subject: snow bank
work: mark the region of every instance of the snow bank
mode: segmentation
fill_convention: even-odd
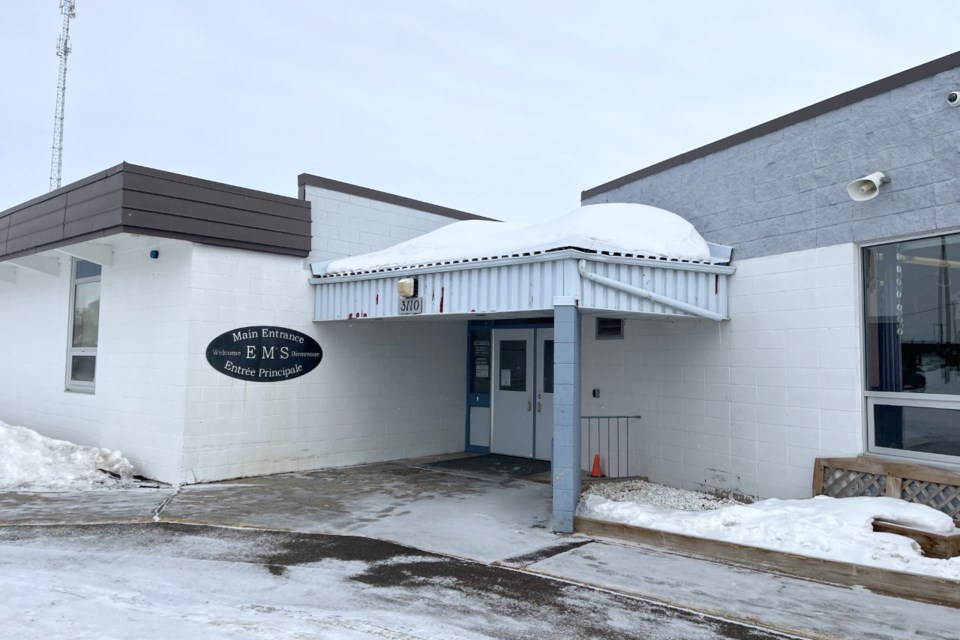
[[[112,487],[121,485],[131,478],[133,471],[132,464],[118,452],[100,448],[85,447],[64,441],[47,438],[27,428],[8,425],[0,420],[0,490],[83,490],[101,487]],[[121,476],[120,481],[97,469],[103,469]]]
[[[821,496],[805,500],[787,500],[771,499],[747,505],[731,506],[703,512],[688,512],[635,502],[617,502],[595,495],[584,495],[577,514],[592,518],[832,560],[960,580],[960,558],[943,560],[924,558],[917,543],[905,537],[872,531],[872,520],[878,519],[941,533],[954,531],[954,521],[947,514],[926,506],[886,497],[856,497],[839,499]]]
[[[556,219],[530,224],[474,220],[457,222],[383,250],[314,265],[314,275],[347,273],[455,260],[492,257],[572,247],[595,251],[607,251],[654,257],[665,257],[706,262],[710,260],[709,246],[692,225],[674,213],[648,205],[617,203],[584,206]]]

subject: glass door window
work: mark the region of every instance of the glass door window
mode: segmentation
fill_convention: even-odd
[[[527,367],[527,340],[504,340],[500,342],[499,361],[499,387],[501,391],[508,391],[521,392],[526,391]]]

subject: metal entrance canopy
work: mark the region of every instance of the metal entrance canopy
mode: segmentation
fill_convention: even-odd
[[[366,319],[409,319],[413,316],[436,318],[514,317],[553,311],[556,296],[575,297],[580,309],[644,316],[699,317],[720,321],[727,318],[727,279],[736,269],[724,264],[617,255],[568,248],[546,252],[415,265],[356,273],[324,273],[325,262],[312,265],[315,276],[309,281],[316,286],[315,320],[319,322]],[[402,313],[398,282],[407,278],[415,278],[421,305],[416,314]],[[712,245],[711,250],[729,262],[729,248]]]
[[[312,284],[316,286],[315,320],[319,322],[344,321],[386,321],[404,319],[481,319],[552,315],[554,319],[553,424],[551,481],[553,497],[552,530],[571,533],[581,487],[580,330],[582,312],[653,317],[727,319],[727,280],[736,270],[729,265],[731,248],[709,244],[710,262],[585,249],[569,246],[497,256],[446,260],[345,272],[328,272],[328,263],[313,264]]]

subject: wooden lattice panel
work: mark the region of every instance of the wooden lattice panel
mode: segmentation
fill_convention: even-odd
[[[946,484],[908,480],[904,480],[900,497],[905,500],[927,505],[946,513],[956,520],[960,519],[960,487]]]
[[[835,497],[878,496],[896,497],[907,501],[926,505],[944,512],[956,520],[960,520],[960,474],[935,467],[917,464],[895,462],[862,456],[857,458],[827,458],[817,459],[814,473],[813,494]]]
[[[821,494],[837,498],[846,497],[869,496],[886,496],[886,475],[865,473],[830,467],[825,467]]]

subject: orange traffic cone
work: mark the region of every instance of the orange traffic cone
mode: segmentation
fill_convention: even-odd
[[[595,454],[591,473],[591,477],[595,478],[599,478],[604,477],[601,471],[599,454]]]

